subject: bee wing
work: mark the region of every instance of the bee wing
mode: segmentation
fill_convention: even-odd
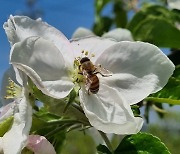
[[[105,76],[111,76],[113,73],[110,71],[104,68],[100,65],[96,66],[95,67],[95,72],[99,73]]]

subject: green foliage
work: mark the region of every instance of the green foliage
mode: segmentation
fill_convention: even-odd
[[[137,13],[135,15],[128,25],[128,29],[132,32],[134,39],[137,40],[149,42],[158,46],[165,47],[176,48],[180,48],[179,39],[180,41],[180,30],[176,29],[175,22],[179,21],[179,17],[178,19],[179,14],[169,10],[164,7],[157,5],[151,5],[143,8]]]
[[[100,14],[105,5],[109,3],[110,2],[112,1],[110,0],[95,0],[95,8],[96,14]]]
[[[109,30],[112,25],[113,20],[109,17],[105,16],[101,16],[97,17],[99,19],[97,20],[96,20],[95,24],[93,26],[93,31],[96,35],[100,36],[104,33],[108,31],[109,31]]]
[[[117,27],[120,27],[125,28],[127,24],[127,14],[126,10],[124,6],[124,2],[121,0],[115,0],[113,7],[113,11],[115,16],[114,19],[114,21]]]
[[[10,117],[8,118],[2,122],[0,124],[0,137],[2,137],[10,128],[12,124],[14,118],[12,117]]]
[[[146,100],[150,101],[163,103],[163,102],[175,105],[180,105],[180,65],[178,65],[175,70],[172,76],[169,80],[166,86],[160,91],[156,93],[149,96]]]
[[[99,154],[111,154],[111,153],[108,148],[104,145],[101,145],[101,144],[97,146],[97,150]]]
[[[169,124],[168,125],[169,121],[166,121],[166,118],[165,120],[167,125],[163,127],[162,126],[161,124],[156,125],[154,124],[155,125],[150,124],[148,128],[148,132],[153,134],[154,135],[155,135],[161,139],[165,144],[168,148],[172,154],[179,154],[180,148],[179,144],[180,142],[180,138],[178,129],[177,131],[173,130],[171,126],[172,124],[173,123]],[[176,119],[175,123],[174,124],[176,123],[177,127],[180,121]],[[168,119],[171,121],[172,119],[173,118]]]
[[[140,110],[138,105],[132,105],[131,108],[135,117],[138,116],[140,116]]]
[[[150,134],[146,133],[137,133],[139,134],[130,135],[126,136],[121,142],[117,148],[114,153],[117,154],[145,154],[159,154],[161,153],[166,154],[170,154],[170,153],[166,146],[162,143],[160,139]]]

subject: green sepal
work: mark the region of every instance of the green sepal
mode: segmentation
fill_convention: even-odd
[[[7,119],[0,123],[0,137],[1,137],[11,128],[13,121],[14,117],[12,116],[8,118]]]

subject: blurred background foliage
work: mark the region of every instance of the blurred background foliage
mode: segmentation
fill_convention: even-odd
[[[179,144],[180,142],[180,118],[179,109],[176,105],[180,104],[180,40],[180,10],[174,9],[170,9],[166,0],[94,0],[94,23],[91,30],[97,35],[100,36],[112,29],[117,28],[125,28],[130,30],[133,36],[134,40],[149,42],[156,45],[161,48],[167,48],[169,52],[168,56],[176,66],[176,70],[164,89],[157,93],[153,94],[143,101],[138,104],[140,108],[142,117],[147,121],[143,128],[143,131],[149,132],[159,137],[167,146],[172,154],[179,154],[180,148]],[[64,136],[63,129],[62,129],[57,137],[56,144],[58,144],[59,150],[58,148],[59,153],[68,154],[72,153],[75,154],[90,154],[95,153],[97,145],[90,136],[84,131],[71,131]],[[46,13],[40,8],[35,7],[38,0],[26,0],[26,4],[27,10],[18,14],[22,15],[26,15],[34,19],[41,17]],[[117,146],[120,139],[118,136],[114,136],[112,143]],[[39,123],[46,126],[36,119],[34,122],[35,127],[40,125]],[[107,7],[110,8],[109,13],[104,13],[104,11]],[[40,129],[38,133],[43,135]]]

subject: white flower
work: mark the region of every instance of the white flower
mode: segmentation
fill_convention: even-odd
[[[169,7],[173,9],[177,9],[180,10],[180,0],[168,0],[167,2]]]
[[[2,136],[4,137],[0,137],[0,151],[4,153],[5,154],[11,154],[13,153],[20,154],[22,149],[25,147],[28,135],[31,127],[32,121],[32,108],[30,104],[28,89],[26,87],[26,79],[21,78],[21,77],[18,71],[16,69],[16,73],[14,71],[11,67],[4,75],[2,89],[1,88],[2,93],[0,94],[5,94],[5,91],[7,91],[6,99],[10,98],[12,102],[6,105],[1,108],[0,121],[1,122],[2,122],[11,116],[14,116],[13,123],[10,129]],[[16,74],[16,77],[19,82],[17,85],[14,81],[16,81],[13,74]],[[13,82],[10,78],[14,78]]]
[[[44,22],[32,20],[30,18],[17,16],[13,17],[11,16],[7,23],[5,23],[4,27],[10,42],[16,44],[12,45],[10,62],[15,66],[26,73],[43,93],[56,98],[62,98],[68,95],[73,88],[76,81],[75,79],[80,79],[81,88],[79,91],[80,102],[87,117],[92,126],[106,133],[127,134],[137,133],[141,129],[143,122],[142,118],[138,117],[134,117],[130,106],[139,102],[152,93],[159,91],[166,84],[174,69],[173,63],[163,54],[159,48],[149,43],[124,41],[118,42],[108,39],[96,37],[89,37],[73,40],[69,42],[62,33]],[[78,67],[74,68],[74,61],[77,62],[77,57],[85,56],[87,53],[91,61],[96,66],[100,64],[103,67],[112,72],[112,76],[104,77],[99,74],[97,74],[100,83],[98,94],[88,94],[87,90],[86,90],[82,75],[78,74]],[[93,53],[95,57],[90,58]],[[83,55],[81,52],[85,51]]]

